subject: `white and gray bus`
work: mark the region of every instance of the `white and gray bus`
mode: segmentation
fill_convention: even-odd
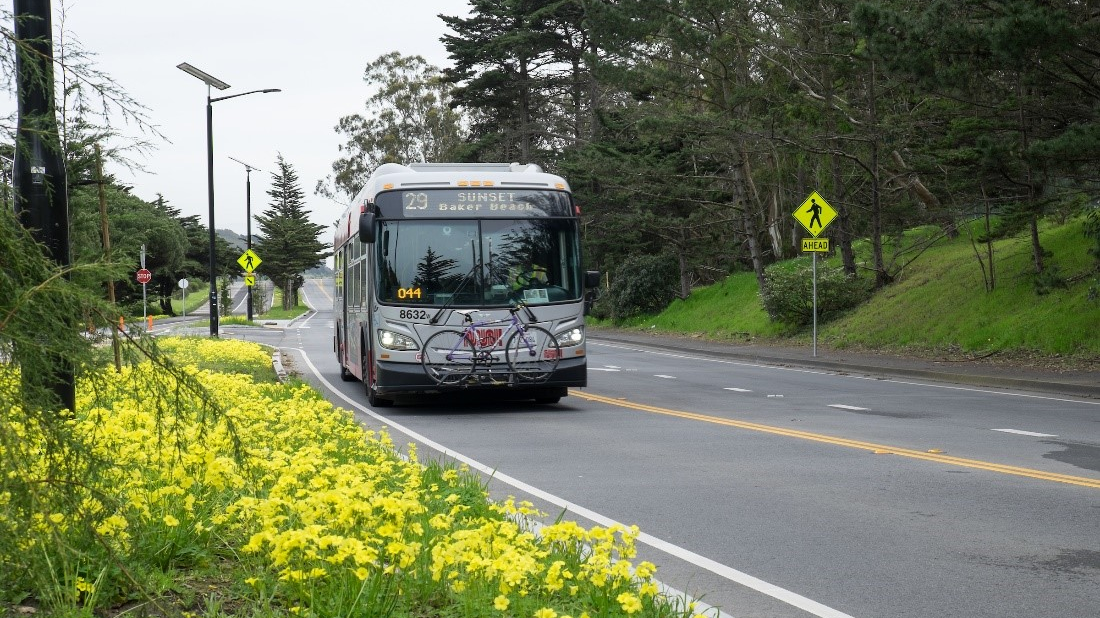
[[[338,223],[334,245],[335,289],[335,350],[343,380],[362,380],[370,406],[387,406],[403,395],[479,390],[509,398],[527,398],[554,404],[572,387],[587,386],[587,370],[584,313],[585,287],[598,285],[599,273],[582,270],[578,209],[566,181],[533,165],[436,163],[403,165],[388,163],[376,169]],[[462,365],[461,372],[442,375],[432,369],[424,343],[443,330],[432,350],[441,362]],[[537,373],[518,370],[517,351],[544,362]]]

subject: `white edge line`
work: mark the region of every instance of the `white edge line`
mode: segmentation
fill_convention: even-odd
[[[1003,428],[1001,429],[992,429],[992,431],[1035,437],[1057,437],[1057,434],[1051,434],[1034,432],[1014,429]]]
[[[734,387],[725,387],[724,390],[725,390],[742,393],[749,393],[753,391],[746,389]]]
[[[828,407],[847,410],[858,411],[865,411],[869,410],[868,408],[839,404],[829,404]]]
[[[396,430],[446,456],[462,462],[492,478],[605,527],[622,524],[605,516],[565,500],[500,472],[466,456],[451,450],[379,414],[348,397],[323,378],[304,350],[297,348],[289,348],[301,354],[304,360],[316,378],[338,397],[354,408],[368,415],[388,427]],[[822,618],[854,618],[849,615],[780,587],[650,535],[643,532],[637,537],[638,541],[686,562],[693,564],[732,581]],[[716,608],[712,608],[714,618],[721,618],[722,612]],[[697,606],[704,605],[696,601]]]
[[[603,346],[630,351],[634,351],[677,358],[733,365],[777,370],[816,375],[828,375],[853,379],[892,383],[915,386],[1015,397],[1037,399],[1070,403],[1100,406],[1100,401],[1060,398],[1056,397],[1015,392],[1008,392],[966,387],[908,381],[878,376],[861,376],[846,374],[839,374],[834,371],[825,371],[805,369],[739,361],[732,361],[713,357],[688,355],[666,352],[651,348],[640,348],[623,345],[592,340],[588,340],[589,345]]]

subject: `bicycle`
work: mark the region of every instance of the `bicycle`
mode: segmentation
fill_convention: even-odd
[[[477,310],[457,311],[463,314],[466,325],[463,330],[446,330],[435,333],[425,342],[420,359],[427,375],[437,384],[447,386],[475,383],[502,383],[499,372],[494,372],[502,363],[500,359],[501,354],[508,369],[509,383],[518,382],[535,384],[547,381],[556,369],[561,356],[560,345],[551,332],[541,327],[525,323],[516,316],[522,310],[531,311],[522,303],[509,309],[509,318],[489,321],[474,321],[471,314]],[[480,330],[498,324],[509,325],[500,332]]]

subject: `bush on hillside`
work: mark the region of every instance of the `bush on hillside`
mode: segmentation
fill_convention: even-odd
[[[762,304],[772,320],[802,326],[811,324],[813,320],[813,266],[808,264],[794,269],[773,265],[765,270],[765,286],[761,291]],[[819,264],[817,271],[817,301],[819,321],[825,321],[859,305],[871,297],[872,289],[871,282],[846,274],[842,268]]]
[[[667,307],[677,296],[679,289],[679,276],[677,260],[671,256],[661,255],[639,255],[626,259],[612,274],[611,286],[596,304],[593,310],[594,316],[619,320],[647,313],[658,313]]]

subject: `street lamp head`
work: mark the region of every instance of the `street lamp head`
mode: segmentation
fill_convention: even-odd
[[[266,93],[272,93],[281,92],[281,89],[276,88],[273,88],[269,89],[264,89],[259,92]]]
[[[177,65],[177,68],[197,78],[205,83],[209,86],[222,90],[228,89],[230,85],[196,68],[188,63],[185,62]]]

